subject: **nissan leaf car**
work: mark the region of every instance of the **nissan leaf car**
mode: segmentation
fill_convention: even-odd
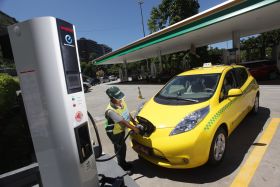
[[[208,64],[206,66],[184,72],[176,76],[172,79],[153,97],[142,106],[136,113],[136,119],[143,128],[141,134],[134,134],[131,136],[133,149],[137,152],[140,158],[143,158],[157,165],[168,168],[191,168],[200,166],[206,163],[217,164],[223,159],[227,148],[227,138],[249,112],[254,113],[258,113],[259,103],[259,87],[256,81],[244,67],[239,65],[219,65],[213,66]]]

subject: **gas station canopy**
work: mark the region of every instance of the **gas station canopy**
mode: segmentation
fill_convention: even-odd
[[[279,19],[280,15],[280,0],[230,0],[193,16],[152,34],[149,35],[134,42],[117,50],[95,59],[95,65],[113,64],[138,61],[149,58],[181,51],[185,51],[191,48],[191,45],[198,47],[204,46],[210,44],[226,41],[232,39],[233,32],[238,32],[242,38],[243,37],[276,29],[280,28],[280,23]]]

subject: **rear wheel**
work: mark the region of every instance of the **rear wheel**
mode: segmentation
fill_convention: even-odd
[[[216,165],[220,163],[224,157],[227,145],[227,138],[226,131],[222,128],[220,127],[216,132],[213,139],[211,146],[208,163],[212,165]]]

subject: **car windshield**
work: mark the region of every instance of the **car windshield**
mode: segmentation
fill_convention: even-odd
[[[161,100],[163,99],[166,100],[172,100],[195,103],[207,100],[212,97],[216,89],[219,80],[220,74],[196,74],[198,75],[193,75],[177,76],[174,78],[166,85],[164,87],[155,97]]]

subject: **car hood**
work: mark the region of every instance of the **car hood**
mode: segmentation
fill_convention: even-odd
[[[186,105],[167,105],[156,103],[153,98],[147,102],[143,107],[138,116],[142,117],[150,121],[157,129],[164,128],[173,128],[184,118],[191,113],[197,110],[207,106],[209,105],[209,101],[206,101],[201,103]]]

